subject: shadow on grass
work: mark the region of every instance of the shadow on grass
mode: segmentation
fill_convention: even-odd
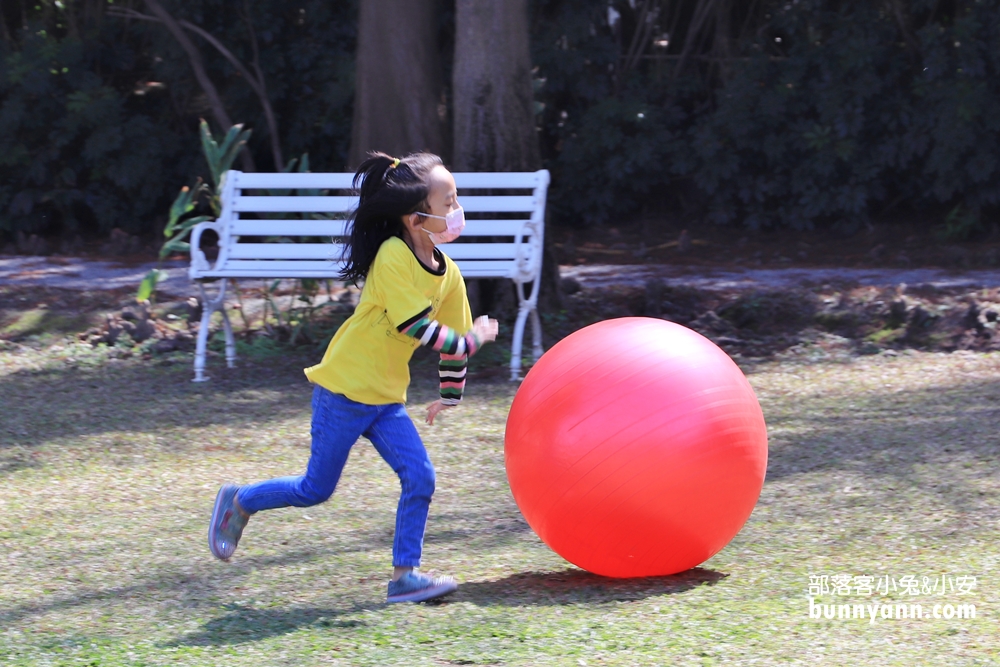
[[[520,573],[495,581],[463,583],[454,596],[448,598],[448,602],[468,602],[481,606],[504,606],[592,604],[625,601],[636,601],[655,596],[681,593],[703,585],[714,585],[729,575],[716,571],[698,567],[674,575],[625,579],[608,578],[577,569],[568,569],[557,572],[534,572]]]
[[[163,591],[169,591],[186,605],[199,607],[215,596],[229,594],[255,571],[286,568],[352,553],[389,552],[393,542],[393,530],[363,531],[344,530],[338,543],[318,543],[310,547],[284,550],[269,556],[243,557],[222,566],[206,555],[199,563],[199,572],[195,574],[166,570],[156,570],[152,576],[138,577],[123,585],[89,589],[47,596],[14,606],[0,607],[0,628],[16,626],[25,620],[51,613],[135,598],[157,598]],[[338,614],[348,614],[361,609],[376,608],[381,605],[361,606],[348,610],[335,611],[319,609],[311,610],[289,607],[276,610],[262,610],[233,606],[234,614],[272,614],[275,619],[273,626],[288,628],[271,633],[277,634]],[[433,536],[439,542],[467,539],[467,531],[440,531]],[[212,621],[212,626],[228,627],[224,618]],[[247,634],[235,623],[231,630],[236,635]],[[245,637],[242,641],[260,639],[262,634]],[[282,615],[288,615],[289,620],[281,621]],[[314,618],[308,623],[303,620]]]
[[[106,434],[162,433],[171,429],[222,426],[244,427],[288,418],[288,414],[303,413],[302,434],[308,434],[311,388],[301,369],[319,362],[322,354],[291,350],[286,357],[239,360],[236,368],[228,370],[220,360],[214,359],[209,383],[193,383],[189,358],[163,367],[158,362],[133,359],[103,363],[99,367],[75,368],[70,366],[20,371],[0,376],[0,396],[16,397],[16,403],[0,417],[0,450],[14,446],[32,447],[47,441]],[[429,402],[437,397],[437,368],[429,366],[414,370],[409,403]],[[503,380],[486,380],[479,384],[499,384]],[[499,386],[506,391],[508,382]]]
[[[729,575],[702,568],[696,568],[671,576],[628,579],[612,579],[573,569],[546,573],[521,573],[497,581],[465,583],[461,585],[457,593],[442,600],[429,602],[434,606],[466,601],[479,606],[506,606],[596,604],[624,601],[636,601],[655,596],[676,594],[704,585],[713,585]],[[161,645],[165,648],[184,646],[207,646],[230,645],[257,641],[294,632],[306,627],[335,628],[351,628],[365,625],[364,621],[348,617],[358,612],[382,609],[386,605],[375,603],[356,603],[340,608],[318,607],[290,607],[259,609],[238,605],[229,605],[225,615],[208,621],[201,629]]]
[[[383,608],[381,604],[355,604],[342,608],[306,607],[291,607],[259,609],[237,605],[228,605],[226,615],[208,621],[201,629],[160,645],[164,648],[229,645],[260,641],[272,637],[291,633],[305,627],[334,628],[350,628],[366,625],[364,621],[344,617],[360,612]]]
[[[928,387],[917,390],[843,398],[838,401],[820,396],[803,397],[797,404],[796,410],[777,417],[767,415],[769,427],[779,433],[771,440],[767,478],[771,480],[806,472],[862,469],[869,474],[907,477],[916,466],[963,454],[986,460],[996,460],[996,424],[1000,422],[1000,380],[990,380],[946,387]]]
[[[0,378],[0,395],[17,397],[16,410],[6,411],[3,419],[8,438],[0,438],[0,450],[6,445],[35,445],[48,440],[118,432],[157,432],[166,428],[259,423],[285,417],[290,409],[309,410],[310,389],[297,360],[285,360],[286,365],[294,364],[291,371],[278,363],[245,363],[206,383],[191,383],[191,368],[177,364],[162,366],[130,359],[93,368],[68,367],[15,372]],[[247,394],[262,389],[266,394]]]

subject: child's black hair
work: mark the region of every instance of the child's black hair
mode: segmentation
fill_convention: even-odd
[[[353,180],[353,186],[359,193],[359,204],[349,217],[349,237],[343,253],[344,266],[340,278],[356,284],[365,278],[382,243],[393,236],[402,237],[403,229],[402,216],[426,209],[429,174],[434,167],[443,164],[441,158],[431,153],[414,153],[398,159],[382,153],[373,152],[359,167]]]

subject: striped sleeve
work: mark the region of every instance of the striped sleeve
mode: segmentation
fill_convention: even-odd
[[[468,355],[455,355],[441,354],[439,365],[441,403],[445,405],[456,405],[461,401],[465,385],[468,360]]]
[[[463,336],[458,334],[455,330],[429,318],[431,309],[427,308],[422,312],[399,325],[397,329],[402,333],[418,340],[421,345],[427,346],[443,355],[456,356],[470,356],[476,353],[482,344],[472,331]]]

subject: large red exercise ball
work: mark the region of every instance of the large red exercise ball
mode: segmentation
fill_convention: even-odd
[[[748,381],[733,360],[708,339],[681,325],[657,319],[632,317],[602,321],[571,334],[545,353],[526,376],[513,401],[505,431],[505,463],[512,493],[527,522],[543,541],[566,560],[592,573],[613,577],[636,577],[672,574],[692,568],[719,552],[739,531],[752,512],[762,488],[767,463],[767,433],[761,408]]]

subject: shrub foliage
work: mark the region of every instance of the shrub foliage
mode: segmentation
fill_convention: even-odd
[[[930,212],[951,238],[966,238],[981,229],[1000,201],[1000,0],[533,0],[531,30],[539,135],[546,164],[554,173],[550,205],[555,221],[573,225],[612,222],[625,217],[679,210],[698,220],[766,226],[861,225],[894,209]],[[162,24],[124,17],[108,0],[41,0],[31,3],[3,3],[0,28],[0,234],[126,231],[151,235],[162,230],[171,197],[178,187],[205,173],[198,154],[197,125],[202,116],[218,127],[185,52]],[[313,171],[342,170],[350,137],[357,3],[194,0],[159,0],[172,15],[209,33],[265,82],[285,157],[309,152]],[[230,117],[254,131],[249,148],[258,169],[275,169],[270,133],[260,101],[244,76],[205,39],[191,33]],[[133,0],[113,5],[144,13],[148,3]],[[455,21],[449,2],[441,0],[442,23]],[[454,32],[444,25],[442,41]]]

